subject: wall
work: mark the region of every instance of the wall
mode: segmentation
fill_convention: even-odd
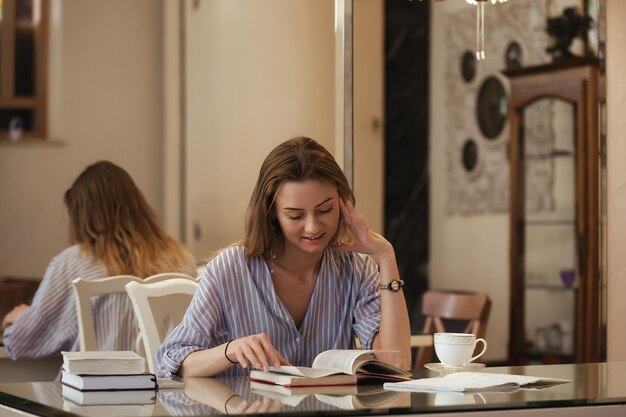
[[[245,211],[263,159],[272,148],[290,137],[302,135],[314,138],[332,152],[335,144],[334,71],[334,25],[332,0],[265,0],[261,2],[226,0],[202,1],[186,13],[186,185],[187,241],[198,258],[205,258],[215,251],[243,237]]]
[[[607,0],[607,59],[606,64],[607,86],[607,116],[608,120],[607,147],[608,182],[607,187],[608,234],[607,238],[608,252],[608,311],[607,360],[612,361],[626,361],[626,335],[624,321],[626,314],[626,304],[624,300],[626,293],[626,258],[624,252],[626,245],[626,164],[626,120],[623,116],[626,112],[626,51],[623,46],[624,40],[623,26],[626,21],[626,2],[619,0]]]
[[[498,320],[493,318],[508,317],[509,296],[508,249],[508,214],[446,217],[445,212],[447,190],[446,169],[446,116],[444,94],[437,93],[445,91],[445,73],[446,59],[445,48],[440,47],[445,43],[445,15],[447,11],[470,7],[464,2],[433,3],[431,10],[431,72],[430,95],[431,99],[430,122],[430,151],[429,155],[431,190],[430,214],[431,218],[430,239],[430,268],[429,275],[431,289],[447,289],[486,292],[494,299],[487,336],[489,343],[489,348],[484,358],[490,360],[497,360],[506,358],[508,334],[508,320]],[[468,34],[469,49],[474,47],[474,34]]]
[[[1,143],[0,149],[0,276],[41,277],[50,259],[68,245],[68,225],[62,201],[63,194],[78,174],[87,165],[101,159],[108,159],[127,169],[158,214],[162,214],[162,183],[161,32],[161,2],[150,0],[113,0],[104,2],[97,0],[51,0],[52,15],[50,49],[50,141],[35,143]]]
[[[353,4],[353,21],[354,51],[353,55],[354,99],[354,184],[353,189],[357,203],[356,209],[363,215],[371,229],[383,233],[383,213],[384,197],[383,182],[384,176],[383,169],[384,147],[383,85],[384,79],[383,70],[384,56],[383,33],[383,0],[355,0]]]

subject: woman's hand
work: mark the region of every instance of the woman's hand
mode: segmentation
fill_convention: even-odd
[[[283,405],[280,400],[273,400],[267,397],[264,397],[260,400],[249,402],[244,400],[239,397],[237,402],[237,398],[232,400],[233,405],[225,404],[225,410],[227,414],[259,414],[279,411]]]
[[[30,306],[26,304],[20,304],[12,309],[9,313],[7,313],[2,322],[2,328],[5,328],[11,325],[23,315]]]
[[[247,368],[249,364],[258,369],[262,369],[267,373],[270,366],[278,367],[282,365],[291,365],[275,348],[271,342],[267,334],[263,333],[258,334],[249,336],[233,340],[228,346],[228,351],[224,352],[231,361],[237,361],[243,368]]]
[[[338,199],[343,220],[348,229],[354,237],[353,241],[345,243],[341,243],[333,246],[333,249],[337,251],[349,251],[367,254],[379,259],[389,255],[394,256],[392,245],[381,235],[369,229],[363,216],[358,214],[350,202],[345,202],[341,199]]]

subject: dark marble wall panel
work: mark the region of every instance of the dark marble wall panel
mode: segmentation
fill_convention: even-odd
[[[385,234],[394,246],[401,276],[406,281],[405,294],[411,316],[411,325],[414,330],[421,329],[421,296],[428,287],[429,231],[428,127],[429,99],[428,89],[429,69],[429,1],[385,0],[385,211]]]

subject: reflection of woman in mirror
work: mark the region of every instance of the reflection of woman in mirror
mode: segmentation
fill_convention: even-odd
[[[250,391],[250,386],[247,379],[242,377],[225,378],[186,378],[184,392],[177,390],[158,392],[159,399],[172,415],[209,415],[270,413],[279,411],[284,405],[278,400],[273,400],[267,397],[253,395]]]
[[[115,275],[133,275],[144,277],[163,272],[179,272],[196,275],[194,258],[183,246],[165,233],[158,224],[156,216],[127,172],[111,162],[101,161],[86,168],[65,193],[64,201],[69,214],[72,245],[55,257],[50,263],[31,305],[18,306],[3,318],[4,342],[8,354],[12,359],[44,357],[62,351],[74,351],[79,350],[78,323],[71,281],[79,277],[87,280]],[[111,294],[94,299],[94,319],[97,345],[100,350],[130,350],[134,348],[138,330],[130,301],[125,294]]]
[[[330,153],[314,140],[300,137],[286,141],[270,152],[263,163],[248,208],[244,241],[224,250],[207,265],[202,281],[182,323],[167,337],[157,354],[158,372],[161,376],[210,376],[218,374],[244,374],[249,366],[266,370],[271,366],[291,363],[310,367],[315,356],[325,350],[355,348],[355,334],[365,348],[386,349],[400,351],[395,365],[408,369],[410,357],[410,331],[407,311],[392,244],[368,228],[364,220],[353,208],[354,198],[345,176]]]

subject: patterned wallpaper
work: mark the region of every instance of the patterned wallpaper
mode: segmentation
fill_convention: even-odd
[[[505,213],[508,209],[509,181],[508,146],[509,139],[508,122],[504,123],[498,134],[488,139],[481,131],[476,115],[477,102],[481,86],[486,79],[493,77],[500,81],[508,95],[508,80],[501,72],[505,68],[507,48],[514,40],[521,48],[521,61],[523,66],[536,65],[551,60],[544,50],[549,42],[545,31],[546,7],[543,1],[527,0],[518,0],[496,5],[487,4],[485,12],[485,45],[486,61],[475,61],[475,74],[471,80],[465,81],[462,75],[462,58],[465,52],[474,53],[476,41],[476,10],[472,5],[448,13],[445,38],[447,54],[446,82],[445,97],[447,117],[447,137],[441,139],[447,141],[447,179],[448,195],[446,207],[447,215],[476,215],[490,213]],[[527,130],[526,150],[527,154],[550,152],[554,145],[554,129],[552,125],[553,106],[547,99],[530,107],[524,116]],[[553,184],[553,159],[545,159],[527,165],[527,209],[532,212],[550,210],[554,207]],[[468,140],[472,138],[475,161],[472,169],[468,170],[463,165],[463,150]],[[506,100],[493,106],[493,117],[488,117],[488,121],[495,120],[500,116],[505,118],[508,110]]]

